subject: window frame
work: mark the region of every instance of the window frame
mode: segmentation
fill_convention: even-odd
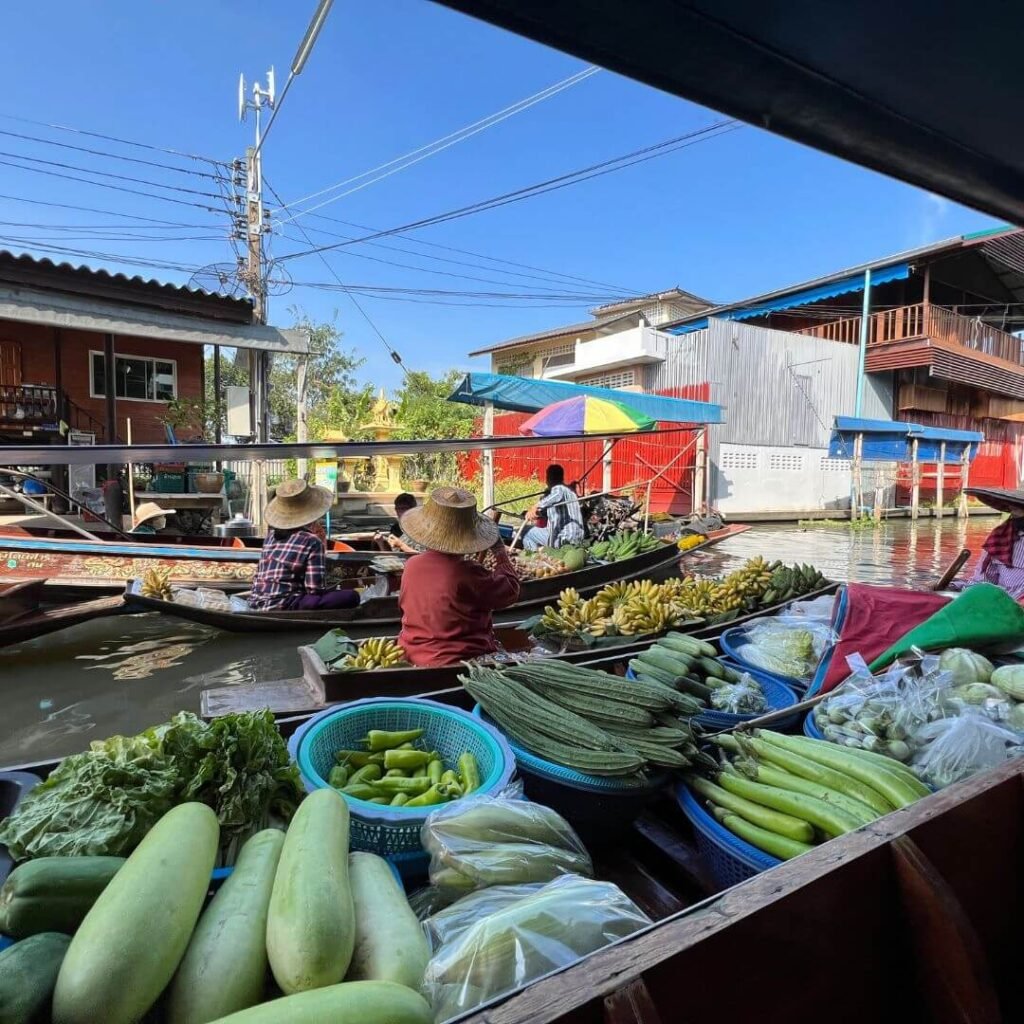
[[[178,363],[176,359],[165,357],[144,356],[123,352],[115,352],[115,400],[148,404],[159,404],[166,405],[170,402],[177,400],[179,396],[178,377]],[[118,359],[130,359],[153,364],[153,378],[155,383],[156,372],[155,365],[157,362],[171,365],[173,374],[172,387],[173,395],[169,398],[141,398],[117,395],[116,390],[116,364]],[[95,357],[104,358],[105,352],[98,350],[89,350],[89,362],[88,373],[90,398],[98,400],[106,400],[106,395],[96,393],[95,386],[94,361]]]

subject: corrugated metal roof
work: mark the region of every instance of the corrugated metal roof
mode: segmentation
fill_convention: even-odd
[[[251,322],[253,305],[250,300],[182,285],[171,284],[138,275],[130,276],[120,272],[112,273],[104,269],[34,257],[29,254],[0,250],[0,281],[31,284],[52,289],[127,299],[141,305],[157,305],[163,308],[172,307],[184,312],[243,323]]]
[[[864,272],[869,269],[873,271],[897,264],[910,263],[960,249],[979,247],[988,258],[997,258],[997,242],[1012,240],[1024,242],[1024,230],[1008,226],[1000,231],[957,236],[937,242],[843,269],[822,277],[799,283],[741,300],[720,305],[660,326],[659,330],[671,332],[673,328],[687,324],[696,319],[716,316],[750,306],[759,306],[796,292],[818,288]]]
[[[608,312],[620,310],[624,307],[641,306],[651,302],[688,301],[699,304],[703,309],[714,305],[711,301],[676,287],[644,295],[632,297],[611,303],[604,304],[592,310],[593,316],[600,316]]]
[[[544,340],[579,334],[584,332],[609,326],[629,317],[635,317],[639,315],[638,309],[630,311],[596,318],[583,322],[550,329],[543,331],[521,336],[470,352],[470,356],[481,355],[496,351],[508,349]]]

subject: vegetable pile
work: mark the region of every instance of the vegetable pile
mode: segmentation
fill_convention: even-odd
[[[700,759],[688,717],[700,711],[700,702],[658,681],[625,680],[603,672],[550,661],[542,663],[526,663],[499,670],[473,666],[460,679],[467,690],[510,739],[542,759],[589,774],[613,776],[637,776],[656,767],[683,768]]]
[[[905,767],[892,759],[860,749],[840,749],[827,742],[762,730],[749,736],[719,736],[715,741],[730,755],[711,779],[690,775],[687,780],[693,792],[704,798],[715,819],[740,838],[768,854],[783,860],[795,857],[819,843],[854,830],[928,794],[929,790]]]
[[[831,627],[824,623],[790,616],[778,616],[755,622],[743,630],[743,641],[737,650],[737,656],[745,663],[782,676],[809,682],[814,675],[821,658],[835,637]]]
[[[55,1024],[133,1024],[153,1011],[168,1024],[197,1024],[223,1020],[238,1024],[308,1024],[330,1020],[351,1020],[366,1024],[433,1024],[434,1014],[419,993],[430,950],[419,923],[386,862],[369,853],[349,853],[348,805],[333,790],[323,789],[304,799],[285,834],[277,829],[260,830],[243,845],[233,872],[209,903],[210,876],[222,838],[216,816],[206,804],[181,803],[161,817],[125,862],[99,865],[96,858],[57,858],[29,879],[34,863],[16,868],[0,893],[10,927],[12,905],[33,898],[33,914],[20,913],[21,940],[0,955],[0,1006],[18,1013],[3,1019],[21,1022],[51,1003]],[[271,979],[284,996],[264,1003]],[[38,931],[59,922],[66,932]]]
[[[694,533],[687,533],[678,538],[676,545],[680,551],[687,551],[699,546],[706,541],[706,537],[700,534]]]
[[[767,705],[762,688],[756,680],[748,674],[739,672],[718,660],[713,645],[682,634],[669,633],[629,662],[629,666],[638,680],[665,684],[694,697],[703,707],[734,714],[757,714],[766,710]]]
[[[481,783],[479,769],[475,756],[467,750],[461,754],[455,767],[445,768],[441,753],[428,749],[422,742],[424,728],[397,732],[370,730],[363,741],[364,750],[339,750],[335,752],[336,767],[332,768],[327,781],[329,785],[349,797],[381,805],[415,808],[450,802],[479,789]]]
[[[28,857],[90,855],[128,855],[167,811],[177,804],[195,800],[212,807],[221,830],[221,858],[231,864],[237,844],[278,817],[287,822],[302,796],[298,776],[270,711],[226,715],[208,724],[189,712],[180,712],[170,721],[132,737],[116,736],[104,741],[94,741],[87,752],[64,758],[46,781],[34,788],[0,827],[0,843],[6,844],[16,861]]]

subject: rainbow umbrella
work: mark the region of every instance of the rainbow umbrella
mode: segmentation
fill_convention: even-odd
[[[656,422],[648,416],[620,402],[583,395],[556,402],[541,409],[518,428],[523,435],[548,436],[579,434],[610,434],[654,429]]]

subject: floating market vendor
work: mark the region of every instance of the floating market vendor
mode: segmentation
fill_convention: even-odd
[[[176,514],[176,509],[166,509],[153,502],[145,502],[138,506],[135,513],[134,522],[131,533],[135,534],[152,535],[165,528],[167,523],[167,516]]]
[[[274,499],[266,507],[265,520],[271,531],[265,540],[248,601],[255,610],[281,609],[304,610],[348,608],[359,605],[359,595],[353,590],[328,589],[326,574],[324,532],[319,523],[334,502],[329,490],[308,484],[305,480],[289,479],[278,485]]]
[[[534,525],[523,535],[523,547],[529,551],[535,551],[542,547],[556,548],[565,545],[580,544],[584,539],[584,527],[582,510],[576,492],[565,484],[563,466],[556,464],[547,466],[546,477],[547,494],[528,512],[529,518],[536,524],[542,513],[546,519],[546,526]]]
[[[424,550],[408,561],[403,572],[399,600],[403,625],[398,639],[410,663],[419,666],[449,665],[498,650],[493,628],[493,611],[513,604],[518,598],[521,586],[495,523],[478,514],[474,495],[464,490],[444,486],[435,490],[425,504],[402,515],[403,532]],[[492,571],[484,567],[481,559],[490,551],[496,564]]]
[[[985,504],[1000,511],[1009,513],[1009,517],[993,529],[982,544],[983,552],[972,577],[957,588],[981,582],[993,583],[1005,590],[1016,600],[1024,599],[1024,491],[982,488],[968,488],[966,493],[978,498]]]
[[[379,549],[395,551],[411,554],[417,553],[421,549],[409,540],[402,526],[402,520],[405,513],[417,507],[417,501],[413,494],[406,492],[398,494],[393,503],[396,517],[395,522],[387,533],[378,533],[374,539]]]

